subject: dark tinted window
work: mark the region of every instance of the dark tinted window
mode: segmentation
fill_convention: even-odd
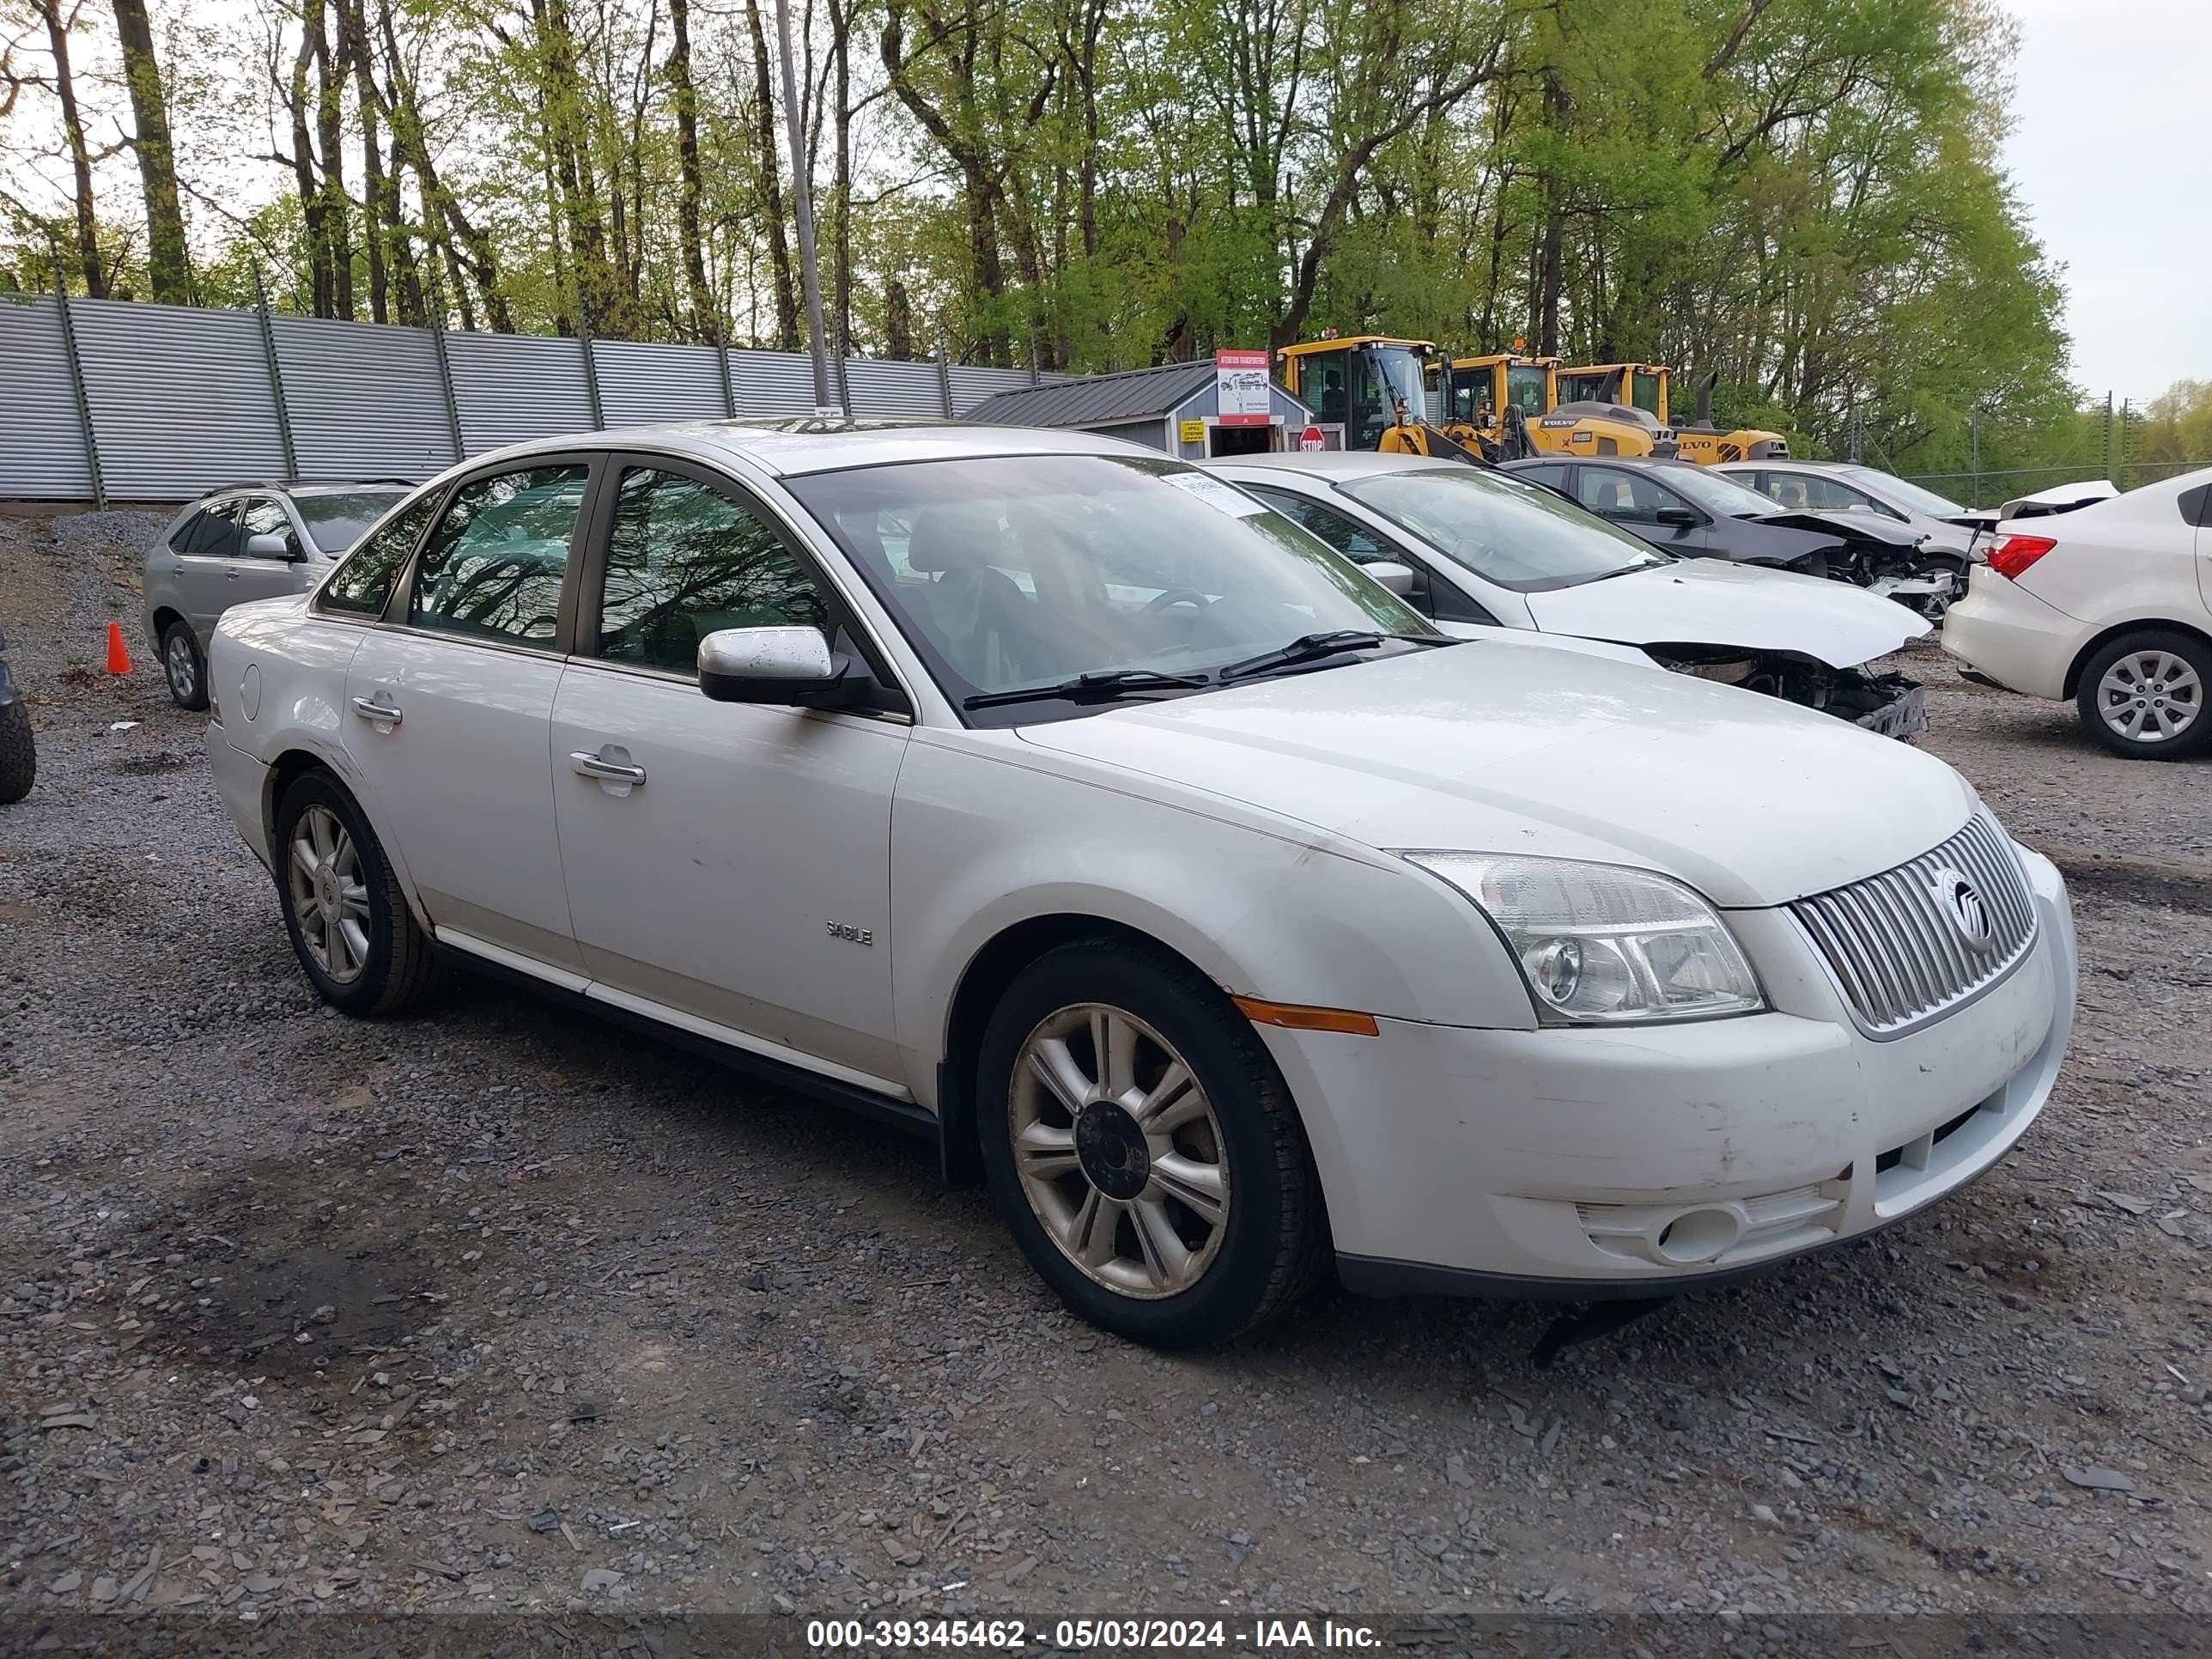
[[[598,647],[600,657],[689,675],[696,672],[699,643],[708,634],[723,629],[780,625],[828,626],[828,612],[810,575],[758,514],[702,482],[653,469],[626,470],[618,491],[606,562]]]
[[[2212,523],[2212,484],[2203,484],[2181,493],[2178,498],[2178,504],[2185,521],[2200,526]]]
[[[238,538],[236,501],[218,503],[207,509],[196,524],[191,542],[184,550],[197,556],[227,557],[235,554]]]
[[[1373,532],[1346,516],[1298,495],[1246,485],[1254,494],[1292,520],[1298,523],[1355,562],[1368,563],[1395,556]]]
[[[199,532],[206,515],[204,510],[191,514],[169,538],[167,545],[171,550],[180,554],[189,551],[193,539]]]
[[[399,489],[374,489],[359,491],[325,492],[294,495],[294,504],[317,549],[334,557],[344,552],[406,493]]]
[[[437,494],[434,490],[393,516],[345,559],[322,591],[319,606],[331,611],[371,616],[382,614],[398,575],[436,505]]]
[[[420,628],[551,650],[555,646],[562,586],[571,540],[590,471],[586,465],[546,465],[475,480],[460,487],[423,550],[416,566],[408,612],[409,623]]]

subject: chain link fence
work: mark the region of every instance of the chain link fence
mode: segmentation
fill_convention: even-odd
[[[483,452],[527,438],[676,419],[804,415],[814,410],[811,362],[805,355],[703,346],[463,332],[134,302],[0,295],[0,500],[178,502],[223,485],[257,478],[421,479]],[[956,416],[998,392],[1037,382],[1031,372],[951,365],[941,354],[936,362],[833,361],[832,381],[855,415]]]

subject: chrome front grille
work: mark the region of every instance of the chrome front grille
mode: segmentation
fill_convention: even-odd
[[[2033,939],[2036,924],[2033,902],[2018,861],[2002,830],[1985,815],[1977,815],[1955,836],[1930,852],[1880,875],[1788,906],[1828,964],[1862,1026],[1871,1036],[1887,1039],[1917,1028],[1970,999],[2002,977],[2023,957]],[[1972,897],[1978,897],[1987,922],[1987,945],[1976,944]],[[1970,893],[1962,910],[1954,898],[1962,883]]]

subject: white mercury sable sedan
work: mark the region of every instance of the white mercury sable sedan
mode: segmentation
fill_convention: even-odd
[[[2052,865],[2013,842],[1955,771],[1923,753],[1781,700],[1524,638],[1451,641],[1304,530],[1215,477],[1115,441],[1043,430],[813,422],[674,426],[534,443],[466,463],[402,504],[313,593],[230,610],[210,653],[213,770],[241,833],[273,872],[295,952],[324,999],[362,1016],[406,1006],[458,957],[678,1033],[934,1136],[952,1173],[980,1167],[1033,1267],[1080,1314],[1135,1340],[1171,1346],[1227,1337],[1282,1308],[1328,1260],[1356,1290],[1659,1296],[1869,1231],[1958,1188],[2006,1153],[2046,1103],[2071,1025],[2076,959],[2067,894]]]

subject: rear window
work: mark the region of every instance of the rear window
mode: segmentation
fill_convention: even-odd
[[[172,550],[182,554],[190,551],[192,540],[206,517],[205,510],[202,509],[192,513],[181,523],[169,538],[167,544]]]
[[[335,558],[345,552],[407,493],[402,489],[294,495],[293,503],[318,550]]]
[[[372,617],[381,615],[390,598],[395,580],[437,506],[438,492],[431,491],[392,515],[347,556],[321,591],[317,607],[325,611]]]

